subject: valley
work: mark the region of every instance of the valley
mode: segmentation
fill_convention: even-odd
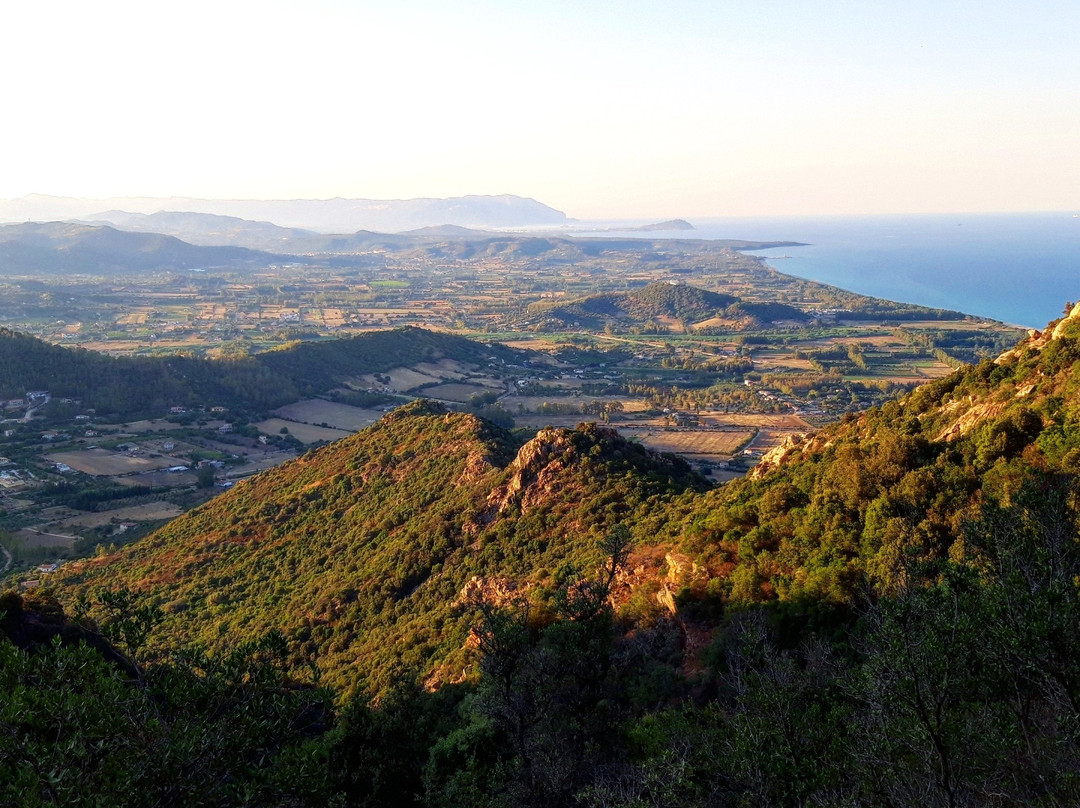
[[[0,397],[4,404],[1,519],[7,589],[0,597],[0,685],[20,710],[0,748],[28,783],[45,759],[57,793],[77,794],[96,775],[95,795],[132,789],[164,803],[297,805],[690,805],[913,804],[912,794],[940,794],[939,761],[948,760],[959,804],[1069,804],[1076,795],[1072,696],[1077,678],[1076,516],[1078,307],[1040,334],[947,312],[870,299],[787,277],[719,244],[617,242],[562,265],[527,237],[494,254],[488,239],[384,248],[381,260],[413,268],[369,272],[354,289],[340,267],[304,259],[276,279],[287,298],[244,304],[250,267],[94,276],[81,303],[74,278],[5,276],[20,303],[0,333]],[[190,294],[162,327],[146,297],[164,282]],[[929,724],[911,687],[933,693],[943,722]],[[509,281],[523,266],[535,274],[528,288]],[[472,280],[455,294],[437,275]],[[1007,784],[995,773],[1022,762]],[[226,785],[206,791],[206,771]]]
[[[6,415],[0,452],[7,460],[0,491],[0,526],[23,568],[124,545],[162,524],[164,515],[186,510],[245,477],[372,424],[389,410],[420,396],[527,432],[596,419],[649,448],[681,454],[715,482],[740,476],[770,449],[847,413],[884,401],[915,384],[945,376],[956,364],[998,352],[1015,339],[1015,329],[963,315],[870,299],[778,273],[735,249],[760,243],[530,237],[438,228],[411,236],[357,235],[330,252],[284,259],[252,252],[243,266],[133,270],[125,232],[85,226],[56,231],[71,262],[84,241],[107,239],[114,253],[94,249],[94,271],[58,274],[11,267],[0,276],[3,327],[70,350],[59,354],[6,339],[10,352],[0,382]],[[61,518],[72,502],[103,516],[88,523]],[[32,422],[22,417],[34,390],[49,397]],[[261,234],[255,224],[229,220],[234,242],[247,228]],[[293,235],[281,245],[310,246],[310,235]],[[164,262],[187,253],[171,245]],[[22,230],[0,239],[10,246]]]

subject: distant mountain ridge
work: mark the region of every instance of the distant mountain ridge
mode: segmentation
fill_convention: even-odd
[[[0,200],[0,221],[35,221],[65,219],[83,219],[106,214],[176,212],[206,213],[272,223],[280,227],[305,229],[322,233],[352,232],[363,229],[392,232],[444,225],[479,228],[488,227],[500,228],[563,223],[567,218],[564,213],[532,199],[507,194],[495,196],[471,195],[446,199],[426,198],[398,200],[342,199],[250,200],[215,200],[177,197],[169,198],[139,197],[88,199],[32,194],[16,199]]]
[[[218,268],[239,268],[252,265],[264,265],[280,260],[277,256],[237,246],[196,246],[170,235],[126,232],[112,227],[61,222],[0,225],[0,275],[38,272],[111,274],[115,273]]]

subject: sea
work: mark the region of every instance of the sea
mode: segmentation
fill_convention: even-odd
[[[632,231],[618,229],[628,223],[587,224],[588,230],[574,230],[573,235],[591,235],[687,239],[739,239],[759,241],[800,241],[806,246],[753,251],[779,272],[817,281],[873,297],[959,311],[1030,328],[1043,328],[1048,322],[1061,316],[1067,303],[1080,300],[1080,215],[1070,211],[1051,213],[889,215],[692,219],[693,230]]]

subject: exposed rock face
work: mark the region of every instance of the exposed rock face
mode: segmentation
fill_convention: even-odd
[[[709,571],[691,560],[687,555],[680,553],[668,553],[665,558],[667,566],[667,575],[656,595],[657,602],[673,615],[677,613],[677,606],[674,595],[682,588],[707,579]]]
[[[1080,303],[1077,303],[1072,309],[1068,315],[1057,324],[1052,334],[1052,339],[1057,339],[1064,335],[1066,329],[1078,320],[1080,320]]]
[[[1053,340],[1061,338],[1080,321],[1080,303],[1076,303],[1071,310],[1068,315],[1059,321],[1051,331],[1047,330],[1042,331],[1028,330],[1028,338],[1015,347],[1004,352],[995,360],[995,364],[1004,364],[1018,357],[1025,348],[1041,349]]]
[[[997,416],[1006,408],[1008,402],[1002,401],[989,401],[974,406],[969,409],[955,421],[944,429],[936,436],[935,440],[948,442],[960,437],[987,419]]]
[[[464,468],[456,481],[458,485],[466,485],[475,482],[479,480],[495,468],[492,458],[489,457],[479,452],[472,452],[467,457]]]
[[[517,600],[523,593],[517,582],[507,578],[474,576],[466,582],[454,603],[455,606],[483,604],[498,607],[503,607]]]
[[[518,504],[524,512],[540,501],[548,499],[558,486],[557,481],[561,474],[579,460],[584,445],[581,432],[565,428],[548,428],[540,431],[537,436],[525,444],[509,467],[510,476],[506,483],[492,491],[487,503],[497,512],[501,513]],[[615,429],[596,426],[589,429],[600,442],[609,442],[618,438]]]
[[[771,469],[782,465],[797,456],[801,456],[805,448],[809,433],[800,433],[788,436],[781,444],[768,451],[748,474],[749,479],[757,479],[761,477]]]

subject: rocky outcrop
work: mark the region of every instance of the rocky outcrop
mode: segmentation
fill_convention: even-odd
[[[936,436],[935,440],[948,442],[956,439],[966,434],[985,420],[995,417],[1001,413],[1009,403],[1005,401],[988,401],[973,406],[945,428]]]
[[[564,472],[580,461],[582,453],[595,446],[613,442],[619,438],[614,429],[588,424],[587,432],[565,428],[545,428],[522,447],[509,467],[510,475],[505,483],[491,492],[487,505],[499,514],[514,506],[518,506],[524,511],[559,492],[559,481]]]
[[[1058,339],[1065,335],[1066,330],[1080,320],[1080,303],[1077,303],[1066,317],[1057,323],[1052,334],[1051,339]]]
[[[656,596],[657,602],[673,615],[677,613],[676,593],[684,587],[693,586],[695,582],[702,582],[708,578],[708,571],[682,553],[668,553],[665,558],[667,573]]]
[[[1080,322],[1080,302],[1072,307],[1068,314],[1054,325],[1053,330],[1048,329],[1041,332],[1033,329],[1028,331],[1028,337],[1016,346],[1002,353],[994,362],[999,365],[1008,363],[1019,357],[1025,349],[1041,349],[1052,341],[1063,337]]]
[[[767,452],[748,474],[749,479],[759,479],[771,469],[775,468],[803,454],[810,433],[797,433],[788,436],[782,443]]]
[[[483,605],[498,607],[504,607],[521,598],[525,590],[515,581],[510,578],[474,576],[466,582],[454,603],[455,607],[473,607]]]
[[[467,485],[478,481],[495,468],[492,457],[478,451],[472,451],[467,457],[463,469],[456,482],[459,485]]]

